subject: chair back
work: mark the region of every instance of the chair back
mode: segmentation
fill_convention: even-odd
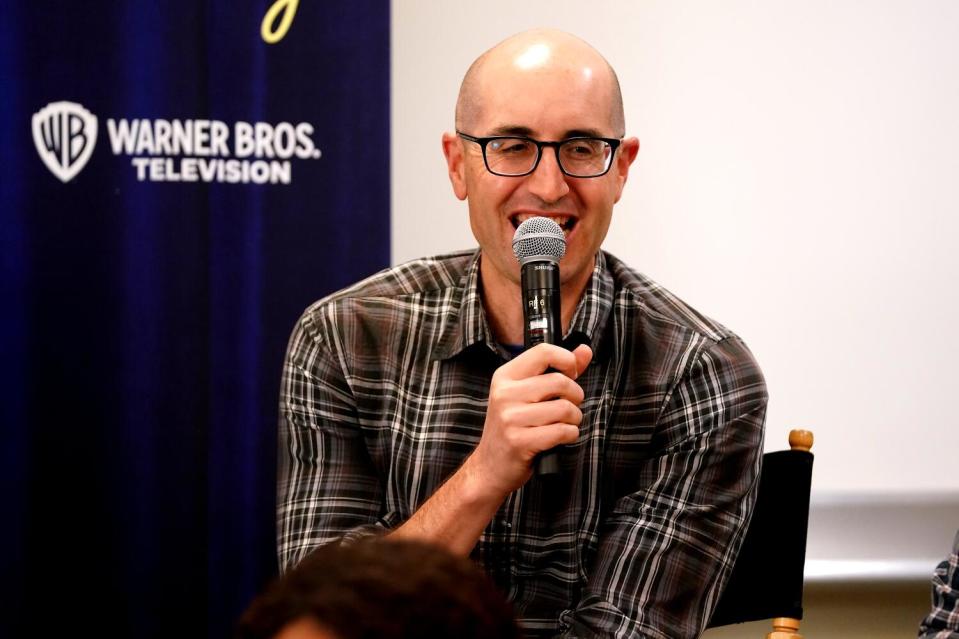
[[[743,544],[726,587],[710,621],[709,627],[780,617],[801,619],[803,614],[802,603],[804,569],[813,455],[809,450],[812,444],[812,434],[805,431],[791,431],[790,438],[791,449],[764,454],[757,500]]]

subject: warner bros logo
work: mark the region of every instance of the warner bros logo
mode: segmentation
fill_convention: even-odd
[[[32,132],[35,145],[41,159],[50,171],[65,184],[80,172],[89,160],[95,147],[97,136],[97,117],[78,104],[66,101],[60,101],[49,104],[32,116]]]

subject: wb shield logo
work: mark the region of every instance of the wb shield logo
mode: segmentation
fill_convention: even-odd
[[[65,183],[77,175],[87,163],[95,147],[97,135],[97,117],[76,103],[62,101],[51,103],[32,116],[32,131],[34,142],[40,157],[49,170],[58,178]]]

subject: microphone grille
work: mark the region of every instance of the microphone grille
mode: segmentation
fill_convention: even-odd
[[[554,220],[544,217],[532,217],[522,222],[515,231],[512,242],[514,254],[522,264],[535,258],[545,259],[557,262],[565,255],[566,247],[566,239],[561,227]]]

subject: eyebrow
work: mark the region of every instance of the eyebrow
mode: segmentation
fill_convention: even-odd
[[[528,127],[515,125],[503,125],[494,127],[487,136],[516,136],[533,137],[533,130]],[[597,137],[601,138],[608,137],[596,129],[572,129],[565,131],[560,140],[577,137]]]

